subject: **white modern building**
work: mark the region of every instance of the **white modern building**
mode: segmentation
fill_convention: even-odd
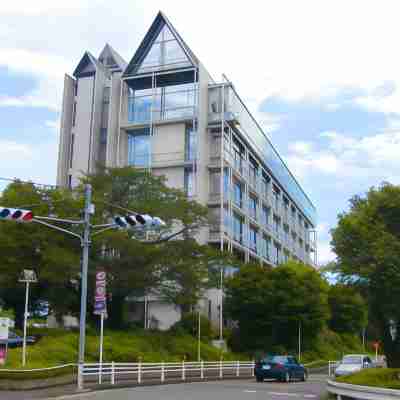
[[[317,256],[316,239],[316,209],[237,93],[232,83],[226,79],[221,82],[215,81],[162,12],[155,19],[129,64],[107,43],[98,58],[86,51],[72,76],[65,75],[57,183],[62,186],[75,186],[82,172],[93,172],[100,163],[110,167],[130,165],[151,170],[155,174],[166,175],[169,185],[186,191],[187,195],[209,207],[211,225],[199,234],[198,240],[233,252],[244,261],[255,261],[273,267],[291,258],[315,265]],[[212,320],[218,320],[218,302],[211,290],[206,311]]]

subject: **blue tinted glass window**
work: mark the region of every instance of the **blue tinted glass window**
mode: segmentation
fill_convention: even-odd
[[[194,175],[192,170],[186,169],[185,168],[184,179],[184,185],[187,196],[193,196],[194,194]]]
[[[267,207],[263,206],[262,211],[262,223],[267,226],[270,224],[270,209]]]
[[[227,194],[228,193],[229,183],[229,176],[228,169],[224,169],[224,184],[223,182],[224,188],[224,194]]]
[[[149,129],[137,129],[139,130],[129,131],[128,134],[128,165],[136,166],[141,167],[148,167],[150,164],[150,142]]]
[[[249,230],[249,245],[252,250],[255,251],[257,250],[257,232],[254,228],[250,227]]]
[[[234,201],[237,206],[240,207],[242,206],[242,188],[240,184],[241,183],[235,182],[234,185]]]
[[[238,242],[242,243],[243,231],[243,222],[241,218],[236,214],[233,214],[233,234],[234,240],[238,241]]]
[[[249,210],[250,214],[254,220],[257,216],[257,200],[255,198],[251,197],[249,199]]]
[[[192,126],[187,126],[186,129],[186,139],[185,137],[186,145],[186,152],[185,157],[186,161],[191,161],[195,159],[196,159],[196,132],[194,131]]]

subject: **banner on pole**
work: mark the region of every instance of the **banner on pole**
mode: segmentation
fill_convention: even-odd
[[[98,271],[96,274],[95,300],[94,305],[94,314],[99,315],[104,314],[105,319],[107,316],[107,311],[106,288],[106,275],[105,271]]]

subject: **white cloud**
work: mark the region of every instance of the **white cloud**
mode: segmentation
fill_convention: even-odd
[[[336,256],[336,255],[332,250],[331,245],[330,247],[329,241],[319,241],[318,244],[318,265],[322,266],[323,265],[335,260]]]
[[[57,160],[57,139],[55,136],[52,141],[38,144],[28,144],[5,140],[0,140],[0,165],[1,177],[10,178],[18,177],[19,179],[32,181],[47,184],[55,184]]]
[[[16,0],[3,3],[0,9],[0,14],[8,15],[9,14],[20,14],[32,16],[37,16],[55,13],[59,15],[61,13],[71,15],[79,13],[84,9],[88,7],[89,3],[88,1],[80,0],[57,1],[51,0],[38,0],[34,2],[27,0]],[[102,2],[91,0],[92,3],[102,3]]]
[[[60,129],[60,119],[56,119],[58,120],[46,120],[44,125],[50,128],[56,132],[58,132]]]
[[[15,160],[18,160],[22,158],[31,158],[33,152],[31,148],[27,145],[15,142],[16,141],[0,140],[0,157],[1,163],[8,162]]]
[[[320,142],[318,146],[309,142],[295,142],[290,146],[287,161],[289,166],[298,175],[304,177],[320,173],[322,178],[331,176],[335,178],[335,182],[342,180],[357,180],[358,182],[369,181],[369,182],[387,180],[395,178],[394,183],[399,183],[400,169],[400,131],[389,131],[373,135],[357,138],[335,132],[325,132],[320,135],[324,140]]]
[[[70,69],[72,64],[60,56],[51,55],[35,51],[8,48],[0,50],[0,66],[6,67],[13,74],[17,76],[22,75],[35,78],[35,87],[30,91],[20,96],[15,96],[2,92],[0,87],[0,106],[31,107],[44,107],[53,110],[58,110],[61,105],[61,98],[64,72]]]
[[[70,0],[66,2],[43,0],[34,2],[26,0],[16,0],[3,3],[0,10],[0,47],[0,56],[5,49],[18,49],[35,54],[67,58],[69,65],[51,66],[51,70],[57,71],[57,76],[42,72],[35,72],[34,77],[50,77],[48,87],[53,87],[56,93],[49,100],[49,91],[42,85],[35,99],[43,99],[54,108],[56,102],[59,108],[63,72],[71,72],[84,50],[91,50],[96,54],[107,40],[129,60],[159,8],[167,14],[187,42],[216,78],[223,71],[233,80],[243,97],[255,99],[253,111],[257,110],[259,102],[269,96],[276,95],[289,99],[318,99],[325,96],[330,96],[342,87],[355,87],[364,89],[373,96],[374,91],[387,81],[393,81],[397,86],[393,94],[386,99],[385,110],[400,111],[400,55],[395,50],[400,29],[397,19],[400,9],[400,3],[396,1],[363,2],[361,19],[359,3],[340,0],[333,2],[310,0],[299,2],[284,0],[251,1],[246,8],[240,3],[205,0],[196,10],[196,19],[190,4],[183,6],[180,0],[161,1],[154,0],[150,3],[144,0],[115,0],[111,10],[109,2],[102,0]],[[374,109],[382,107],[382,103],[376,100],[359,98],[359,103]],[[23,65],[46,69],[46,65],[32,60]],[[221,29],[221,15],[228,15],[229,22]],[[268,130],[276,129],[276,120]],[[13,62],[10,57],[7,65]]]

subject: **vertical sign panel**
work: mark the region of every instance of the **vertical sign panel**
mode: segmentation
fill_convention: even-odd
[[[94,314],[99,315],[104,314],[105,317],[107,314],[106,291],[106,273],[103,271],[98,271],[96,274],[95,300],[94,305]]]

